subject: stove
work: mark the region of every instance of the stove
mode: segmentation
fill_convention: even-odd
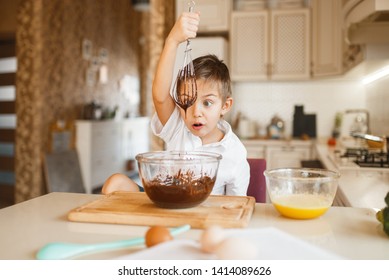
[[[360,167],[383,168],[389,168],[389,153],[385,152],[381,150],[372,150],[365,148],[349,148],[339,157],[346,158],[350,159]]]
[[[380,171],[389,172],[389,152],[380,149],[360,148],[347,148],[342,150],[335,150],[333,154],[330,158],[338,169],[350,169],[371,171],[375,170]]]

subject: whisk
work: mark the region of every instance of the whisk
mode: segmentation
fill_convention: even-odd
[[[185,53],[184,58],[183,67],[179,70],[173,89],[173,98],[176,104],[184,110],[186,117],[186,112],[188,108],[194,104],[197,98],[197,87],[195,73],[192,59],[191,54],[191,46],[189,38],[186,43]],[[189,8],[189,12],[193,12],[195,1],[190,1],[188,4]]]

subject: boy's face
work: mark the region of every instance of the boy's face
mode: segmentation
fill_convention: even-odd
[[[180,109],[182,117],[188,129],[195,135],[202,139],[203,144],[213,143],[221,140],[222,135],[221,131],[217,128],[217,124],[221,117],[229,111],[232,105],[232,98],[229,98],[223,103],[219,90],[218,83],[207,82],[202,79],[196,80],[197,86],[197,100],[192,106],[187,109],[186,116],[184,110]]]

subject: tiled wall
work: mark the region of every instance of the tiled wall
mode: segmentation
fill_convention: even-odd
[[[335,114],[350,109],[366,108],[365,88],[359,80],[348,80],[344,81],[334,80],[326,80],[324,81],[315,81],[283,83],[264,82],[262,83],[243,83],[235,84],[233,90],[234,101],[233,110],[230,117],[233,119],[239,111],[252,120],[253,120],[262,128],[267,126],[274,114],[278,114],[285,122],[285,131],[287,136],[292,135],[292,128],[294,108],[295,105],[304,105],[304,112],[307,114],[315,113],[317,121],[317,135],[320,137],[326,137],[330,136],[333,128]]]

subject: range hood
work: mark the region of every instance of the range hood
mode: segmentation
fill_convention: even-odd
[[[343,10],[345,29],[347,30],[348,40],[353,44],[382,44],[389,43],[389,0],[349,0]]]
[[[348,44],[352,45],[356,45],[362,48],[363,57],[362,61],[345,74],[345,78],[354,78],[361,79],[389,66],[389,0],[348,0],[343,8],[343,15],[344,21],[343,26]]]

